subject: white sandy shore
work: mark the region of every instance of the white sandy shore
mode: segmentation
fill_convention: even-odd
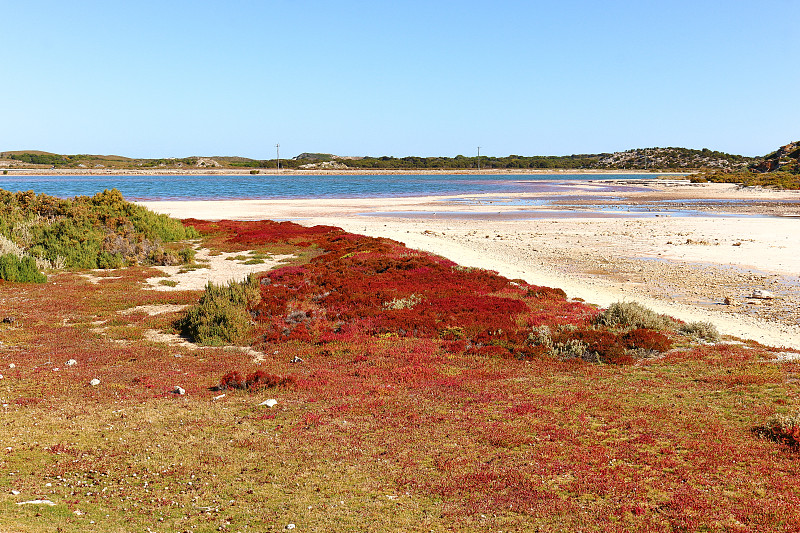
[[[389,237],[413,247],[442,255],[463,265],[492,269],[507,277],[564,289],[570,297],[605,306],[616,301],[637,301],[657,311],[688,321],[712,321],[722,333],[773,345],[800,349],[800,217],[800,193],[747,189],[721,184],[690,185],[681,181],[624,184],[620,182],[549,182],[537,185],[534,192],[510,196],[506,194],[413,198],[143,202],[148,208],[180,218],[292,220],[305,225],[326,224],[367,235]],[[723,214],[717,204],[703,216],[659,216],[597,211],[597,203],[648,208],[663,200],[685,203],[688,209],[707,199],[728,200],[746,198],[758,204],[749,208],[724,208],[739,214]],[[765,289],[777,294],[775,300],[750,299],[753,289]],[[785,216],[742,216],[742,211]],[[571,205],[560,207],[545,203],[567,201]],[[734,300],[734,305],[723,305],[725,296]]]

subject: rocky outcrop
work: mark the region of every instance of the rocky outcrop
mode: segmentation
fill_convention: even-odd
[[[762,173],[778,171],[787,171],[796,173],[800,172],[800,140],[783,146],[776,151],[765,156],[763,160],[750,167],[753,171]]]

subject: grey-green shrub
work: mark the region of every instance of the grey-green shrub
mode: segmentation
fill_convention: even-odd
[[[684,335],[711,342],[718,342],[721,337],[716,327],[709,322],[690,322],[692,323],[682,324],[678,327],[678,332]]]
[[[665,315],[661,315],[635,302],[617,302],[612,304],[595,318],[595,323],[609,327],[618,327],[622,328],[626,327],[643,328],[657,330],[671,330],[675,329],[676,322],[671,318]]]
[[[249,275],[244,282],[231,282],[226,285],[208,284],[205,292],[197,304],[190,308],[185,316],[177,324],[178,329],[185,335],[190,337],[200,344],[221,346],[240,343],[244,340],[251,326],[251,318],[247,308],[256,303],[260,297],[257,279]]]

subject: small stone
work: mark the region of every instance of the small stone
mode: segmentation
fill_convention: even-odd
[[[92,386],[96,386],[100,384],[101,382],[99,379],[95,378],[88,383]]]
[[[738,305],[738,302],[732,298],[726,296],[723,301],[724,304],[729,306],[733,306]]]
[[[185,395],[186,391],[182,387],[178,386],[177,385],[173,391],[171,391],[175,394],[180,395]]]
[[[305,361],[301,358],[297,356],[296,356],[289,362],[292,363],[301,363]]]
[[[64,364],[67,366],[73,366],[77,364],[77,361],[74,359],[70,359]]]
[[[761,289],[754,289],[752,294],[752,298],[763,299],[771,299],[776,298],[774,294],[767,290]]]
[[[227,394],[222,394],[213,398],[213,401],[217,401],[225,397],[226,395]]]
[[[266,406],[270,408],[274,407],[278,403],[276,399],[268,399],[258,405]]]
[[[14,363],[10,363],[9,366],[10,369],[12,369],[16,368],[16,365]]]
[[[19,495],[20,493],[20,491],[16,490],[11,490],[11,494],[14,495]]]
[[[295,524],[291,523],[284,528],[287,530],[292,530],[296,528]]]

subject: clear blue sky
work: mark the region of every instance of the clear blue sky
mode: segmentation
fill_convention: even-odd
[[[440,1],[232,0],[226,1],[140,0],[135,2],[11,0],[3,2],[0,32],[0,150],[38,149],[61,153],[117,154],[138,157],[181,157],[193,155],[235,155],[272,159],[279,141],[283,157],[311,151],[346,155],[473,155],[479,145],[483,155],[557,155],[605,152],[656,146],[707,148],[747,155],[761,155],[800,137],[799,2],[795,0],[589,1]]]

